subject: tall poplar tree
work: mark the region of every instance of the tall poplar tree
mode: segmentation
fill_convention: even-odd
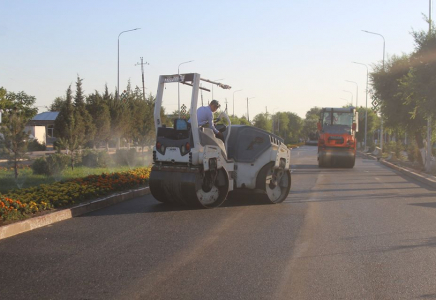
[[[82,83],[83,79],[82,80],[78,75],[76,83],[76,91],[74,99],[75,116],[74,116],[76,124],[76,129],[79,134],[77,138],[77,142],[79,143],[79,147],[83,147],[88,141],[92,141],[94,138],[96,130],[92,120],[91,116],[87,110],[85,102],[85,98],[82,87]]]
[[[94,139],[88,143],[95,147],[99,147],[102,143],[107,141],[110,137],[110,117],[109,108],[106,102],[104,101],[102,96],[97,91],[87,97],[86,102],[86,108],[90,115],[96,130]]]
[[[121,98],[117,99],[111,96],[108,100],[108,104],[110,113],[111,121],[111,133],[113,137],[117,139],[117,150],[120,145],[120,140],[125,134],[129,127],[129,111],[128,107],[125,102]]]
[[[76,115],[72,97],[71,84],[66,91],[66,96],[64,105],[62,106],[59,114],[55,121],[54,125],[54,129],[55,133],[58,138],[59,143],[70,151],[71,161],[71,168],[74,169],[75,157],[75,151],[80,147],[79,139],[80,135],[84,134],[78,129],[77,124],[75,118]]]

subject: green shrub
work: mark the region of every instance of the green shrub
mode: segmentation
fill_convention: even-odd
[[[295,137],[292,137],[287,140],[290,144],[297,144],[299,143],[299,139]]]
[[[107,167],[109,161],[109,157],[108,152],[104,151],[85,150],[82,154],[82,165],[89,167],[95,168],[98,167]]]
[[[46,158],[49,168],[49,174],[51,175],[60,173],[69,166],[71,159],[69,155],[67,155],[59,153],[56,153],[52,154]]]
[[[368,150],[369,152],[373,152],[375,149],[375,144],[373,140],[372,139],[368,139],[367,142]]]
[[[125,165],[134,166],[136,161],[137,153],[135,148],[130,148],[132,149],[118,149],[115,154],[115,160],[116,164],[121,165]]]
[[[70,162],[70,156],[64,154],[56,153],[50,155],[46,157],[42,157],[35,160],[31,167],[34,174],[41,175],[50,175],[57,174],[61,173],[64,169],[66,169]]]
[[[436,157],[436,146],[435,148],[436,145],[434,144],[433,143],[432,151],[432,155]]]
[[[47,161],[45,157],[41,157],[37,159],[36,159],[31,166],[33,173],[33,174],[40,175],[49,175],[49,167]]]
[[[57,140],[53,142],[53,149],[57,151],[59,154],[61,151],[62,150],[66,150],[65,146],[64,146]]]
[[[401,156],[401,152],[405,150],[405,147],[401,141],[397,141],[395,144],[395,146],[394,151],[397,158],[400,158]]]
[[[390,153],[395,148],[394,143],[395,142],[385,142],[383,145],[383,152],[386,153]]]
[[[408,160],[412,162],[418,161],[420,157],[420,152],[418,147],[417,146],[416,142],[411,142],[407,147]]]
[[[44,143],[42,144],[37,141],[38,140],[34,140],[28,143],[28,151],[45,151],[46,149],[46,145]]]

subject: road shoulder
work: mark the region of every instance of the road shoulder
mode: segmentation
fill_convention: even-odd
[[[385,159],[381,159],[373,155],[366,153],[362,152],[358,152],[359,155],[365,158],[370,159],[377,160],[382,164],[403,174],[418,181],[427,185],[433,188],[436,188],[436,177],[428,174],[411,169],[407,167],[401,166],[391,162],[386,161]]]

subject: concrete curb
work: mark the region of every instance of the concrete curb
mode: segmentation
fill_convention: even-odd
[[[434,176],[426,174],[421,174],[406,168],[401,167],[392,163],[388,162],[384,160],[380,160],[380,163],[388,167],[396,170],[403,174],[408,176],[420,182],[430,186],[434,188],[436,188],[436,179]]]
[[[383,159],[379,159],[369,154],[359,152],[362,156],[367,157],[366,158],[379,160],[380,163],[403,174],[412,178],[420,182],[430,186],[434,188],[436,188],[436,177],[431,175],[425,174],[421,174],[407,168],[398,166]]]
[[[74,207],[67,209],[65,209],[37,217],[32,218],[22,221],[0,227],[0,240],[22,233],[65,220],[113,205],[138,197],[151,193],[148,187],[138,189],[112,195],[91,201],[82,203]]]

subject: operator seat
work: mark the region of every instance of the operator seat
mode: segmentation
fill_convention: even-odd
[[[215,137],[215,135],[212,129],[208,128],[199,128],[199,130],[200,142],[202,146],[211,145],[218,146],[222,152],[224,157],[227,159],[227,154],[225,146],[221,139]]]

